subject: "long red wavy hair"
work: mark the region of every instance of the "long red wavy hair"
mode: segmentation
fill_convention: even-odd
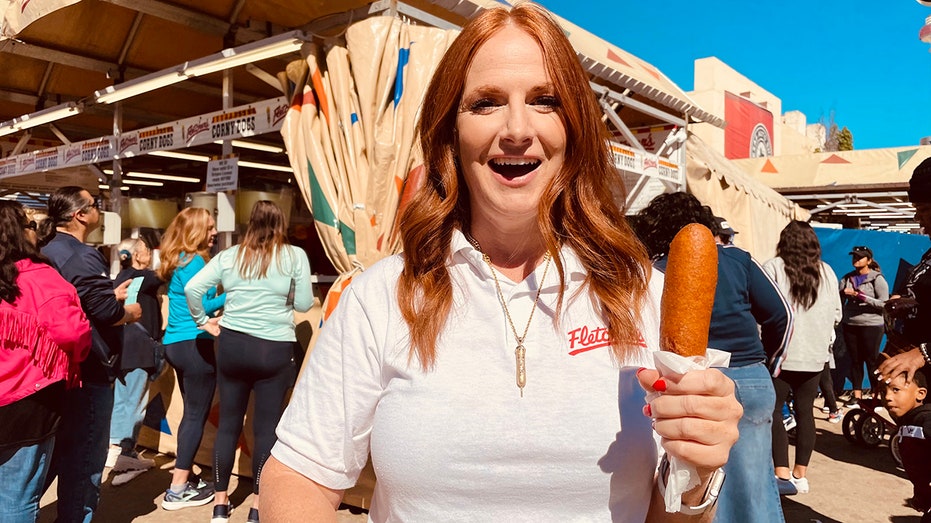
[[[573,248],[587,272],[586,284],[601,311],[611,337],[613,350],[618,361],[624,361],[640,339],[640,312],[647,290],[650,266],[646,251],[633,233],[614,197],[625,193],[607,147],[608,131],[601,119],[602,114],[576,54],[561,28],[543,8],[531,3],[522,3],[509,10],[502,8],[487,9],[467,24],[442,58],[426,92],[418,126],[427,174],[424,187],[418,192],[401,218],[401,235],[404,252],[404,267],[398,283],[397,294],[401,313],[410,330],[411,358],[416,357],[425,371],[433,367],[436,357],[436,343],[451,311],[453,286],[446,262],[449,257],[453,232],[457,228],[467,231],[470,214],[468,189],[456,161],[456,119],[467,72],[477,51],[491,37],[505,26],[514,26],[527,32],[540,46],[549,76],[559,101],[558,112],[566,129],[567,145],[564,167],[540,198],[537,222],[548,251],[556,253],[563,244]],[[564,296],[565,272],[558,255],[555,260],[561,284],[556,319],[560,316]]]

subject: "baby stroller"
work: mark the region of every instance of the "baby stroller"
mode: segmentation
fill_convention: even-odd
[[[842,424],[843,433],[846,439],[852,443],[868,447],[876,447],[883,443],[888,441],[891,454],[897,465],[902,466],[901,455],[899,451],[899,438],[895,438],[897,427],[884,407],[882,400],[875,398],[858,400],[858,406],[848,410],[843,419]]]

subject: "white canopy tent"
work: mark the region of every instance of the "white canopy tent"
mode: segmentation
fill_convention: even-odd
[[[806,220],[809,216],[808,212],[744,171],[733,161],[713,149],[694,134],[687,139],[687,174],[688,190],[705,204],[710,206],[716,215],[725,218],[738,233],[735,237],[735,244],[751,253],[757,260],[764,261],[774,256],[781,229],[792,219]]]

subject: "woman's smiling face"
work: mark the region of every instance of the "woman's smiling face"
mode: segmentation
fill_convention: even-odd
[[[494,35],[478,49],[467,74],[457,120],[459,162],[469,191],[473,223],[484,218],[488,220],[535,218],[541,195],[562,168],[566,149],[566,130],[558,112],[560,103],[544,65],[543,55],[538,43],[522,30],[509,26]]]

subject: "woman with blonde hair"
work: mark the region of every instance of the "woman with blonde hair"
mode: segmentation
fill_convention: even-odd
[[[166,359],[176,371],[183,404],[183,415],[177,431],[177,459],[170,486],[161,503],[163,509],[172,510],[207,504],[214,498],[214,491],[212,485],[191,474],[191,467],[203,435],[203,429],[212,405],[216,384],[216,368],[213,335],[198,328],[188,308],[183,288],[206,264],[217,233],[214,219],[206,209],[193,207],[182,210],[174,219],[166,230],[161,243],[161,264],[157,272],[164,281],[168,282],[167,295],[169,302],[167,327],[161,342],[165,345]],[[210,315],[224,306],[225,294],[217,295],[214,289],[204,295],[202,307]]]
[[[626,222],[612,192],[619,180],[607,148],[607,132],[586,74],[564,32],[545,10],[529,2],[485,10],[468,23],[442,58],[426,92],[418,129],[425,157],[426,182],[403,215],[400,225],[404,254],[386,258],[355,277],[325,325],[278,428],[278,440],[262,477],[265,504],[277,520],[333,521],[343,490],[354,485],[370,453],[378,479],[369,516],[372,521],[693,521],[708,520],[718,492],[710,487],[736,438],[741,409],[734,396],[734,384],[718,370],[695,370],[673,380],[650,368],[659,345],[658,320],[662,275],[652,272],[646,253]],[[666,467],[656,474],[660,450],[695,468],[698,482],[666,513],[661,492],[667,484]],[[646,405],[644,391],[661,393]]]
[[[288,244],[286,233],[287,225],[281,209],[274,202],[263,200],[254,204],[247,229],[241,243],[220,253],[188,283],[186,289],[188,304],[195,321],[200,327],[218,336],[217,364],[220,412],[218,431],[214,446],[214,474],[216,494],[212,522],[217,523],[227,521],[232,511],[227,491],[250,394],[254,391],[253,446],[253,501],[248,522],[259,522],[259,486],[262,469],[275,441],[275,430],[283,410],[285,397],[295,378],[294,345],[296,341],[293,314],[295,310],[305,312],[312,306],[309,263],[305,251]],[[203,295],[219,283],[223,285],[227,298],[223,315],[218,325],[210,323],[202,305]]]

